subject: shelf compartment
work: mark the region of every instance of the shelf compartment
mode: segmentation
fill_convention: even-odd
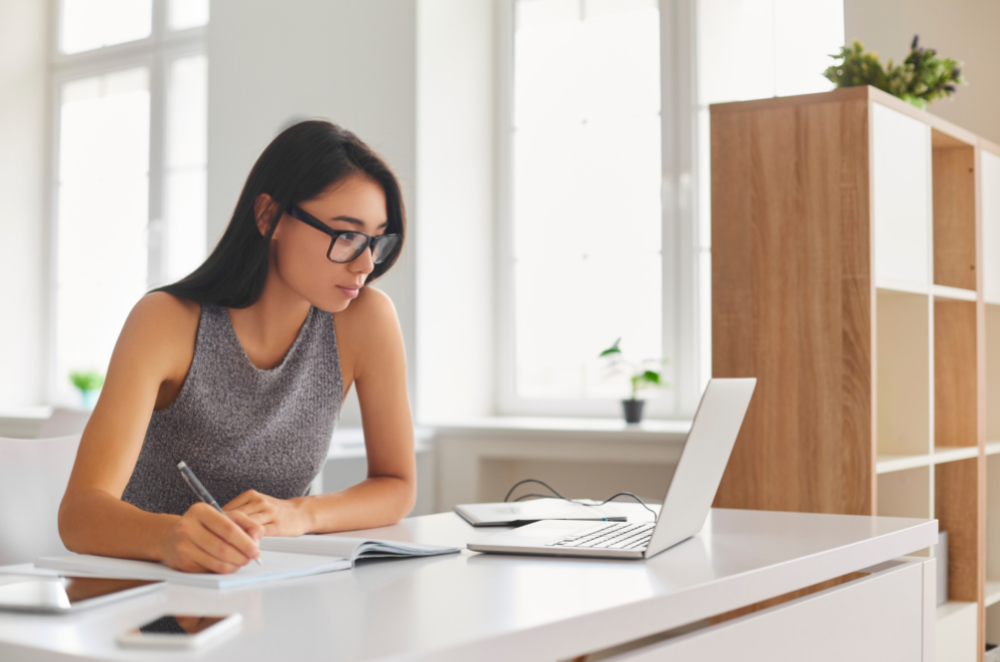
[[[974,611],[977,606],[976,602],[953,601],[949,601],[937,607],[936,616],[936,620],[940,622],[953,616],[969,611]]]
[[[933,463],[933,455],[923,454],[925,455],[879,455],[876,460],[876,474],[883,474],[928,466]]]
[[[877,516],[904,517],[927,519],[932,518],[931,487],[930,466],[924,466],[878,474],[877,479]]]
[[[987,591],[987,604],[991,604],[989,600],[990,590],[989,584],[994,584],[998,594],[997,600],[1000,600],[1000,455],[991,455],[986,458],[986,528],[985,532],[986,542],[986,577],[994,581],[988,582]],[[996,633],[1000,637],[1000,630]]]
[[[987,580],[985,586],[985,606],[989,607],[1000,601],[1000,580]]]
[[[978,654],[978,603],[963,601],[950,601],[936,608],[935,636],[936,654],[934,659],[941,661],[948,660],[976,660],[981,659]]]
[[[872,158],[871,167],[876,283],[888,279],[930,284],[930,249],[932,210],[928,188],[932,178],[932,156],[929,127],[921,121],[874,102],[871,116]]]
[[[932,457],[933,464],[938,464],[972,458],[978,457],[979,451],[978,446],[963,446],[961,447],[937,447]]]
[[[966,447],[948,447],[936,448],[933,454],[913,455],[879,455],[876,460],[876,474],[882,474],[916,468],[978,457],[979,450],[977,446],[968,446]],[[1000,453],[1000,442],[993,442],[997,445],[993,448],[992,453]],[[987,453],[991,452],[988,446]]]
[[[984,298],[987,302],[1000,303],[1000,157],[986,150],[981,150],[981,211],[982,233],[983,286]]]
[[[929,295],[883,290],[876,290],[877,392],[877,456],[899,456],[928,455],[931,451],[930,409],[931,397],[930,374],[931,361],[929,324],[930,312]]]
[[[931,290],[936,299],[948,299],[968,301],[977,301],[977,294],[975,290],[964,289],[941,285],[933,285]]]
[[[1000,306],[985,305],[985,328],[986,412],[986,438],[996,444],[1000,446]]]
[[[976,291],[976,226],[975,173],[975,149],[972,145],[937,142],[932,151],[932,160],[934,284]]]
[[[936,447],[978,446],[977,414],[978,393],[976,302],[937,299],[934,304],[935,433],[934,438]]]
[[[979,586],[978,525],[980,506],[978,495],[978,457],[941,464],[934,466],[935,516],[939,521],[939,530],[948,532],[948,600],[974,602],[978,600]]]
[[[988,456],[1000,453],[1000,441],[987,441],[985,448],[985,454]]]
[[[928,284],[887,277],[879,277],[876,281],[876,289],[888,292],[902,292],[916,294],[929,294]]]

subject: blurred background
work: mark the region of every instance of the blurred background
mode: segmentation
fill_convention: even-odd
[[[585,454],[578,445],[538,456],[516,445],[539,440],[536,448],[586,438],[609,449],[587,457],[621,459],[620,477],[608,468],[601,490],[631,479],[651,460],[669,464],[671,455],[628,451],[618,426],[629,375],[609,372],[597,355],[616,340],[632,359],[662,363],[663,387],[647,394],[646,427],[626,433],[665,439],[682,434],[711,371],[709,103],[827,91],[834,86],[821,74],[844,43],[857,38],[884,59],[905,57],[912,36],[963,62],[971,86],[929,110],[1000,143],[1000,40],[1000,4],[978,0],[364,0],[0,0],[0,387],[0,436],[33,435],[55,407],[85,408],[70,372],[104,373],[116,338],[131,306],[149,289],[182,277],[198,265],[224,229],[246,176],[259,153],[280,130],[300,118],[325,117],[354,131],[387,159],[403,181],[411,239],[399,263],[379,285],[396,303],[407,347],[411,400],[425,441],[500,440],[493,457],[496,472],[475,473],[435,502],[492,495],[510,480],[543,468],[572,482],[563,458]],[[340,423],[347,440],[362,421],[352,395]],[[440,459],[427,465],[453,473],[457,466]]]

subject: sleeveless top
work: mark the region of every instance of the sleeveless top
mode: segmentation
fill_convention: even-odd
[[[254,366],[244,352],[225,307],[203,303],[192,362],[183,386],[172,405],[153,413],[133,472],[121,498],[147,512],[182,514],[198,500],[177,469],[177,463],[183,459],[221,506],[249,489],[283,500],[305,495],[326,459],[331,438],[343,399],[343,385],[332,315],[312,307],[281,364],[265,371]]]

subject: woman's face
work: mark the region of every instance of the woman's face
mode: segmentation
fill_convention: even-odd
[[[373,271],[374,263],[370,246],[353,260],[346,263],[336,263],[329,260],[326,255],[332,241],[330,236],[283,212],[273,236],[271,249],[274,260],[272,267],[287,286],[319,309],[330,312],[342,311],[357,297],[367,277]],[[382,187],[366,176],[358,174],[341,180],[316,197],[298,205],[301,209],[335,230],[353,230],[376,236],[385,234],[387,223],[386,202]]]

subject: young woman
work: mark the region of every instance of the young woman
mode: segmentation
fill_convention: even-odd
[[[414,504],[416,483],[411,414],[407,397],[404,346],[390,298],[367,285],[391,268],[403,243],[405,216],[398,182],[383,161],[353,134],[325,121],[305,121],[288,128],[269,145],[252,169],[224,235],[206,262],[187,278],[145,296],[132,310],[117,341],[102,394],[84,433],[58,519],[65,547],[75,552],[161,561],[181,571],[231,573],[259,556],[258,540],[264,535],[287,536],[390,525],[405,516]],[[355,385],[363,417],[369,471],[367,480],[339,493],[304,496],[324,462],[343,396]],[[225,515],[198,501],[175,466],[183,459],[225,510]]]

